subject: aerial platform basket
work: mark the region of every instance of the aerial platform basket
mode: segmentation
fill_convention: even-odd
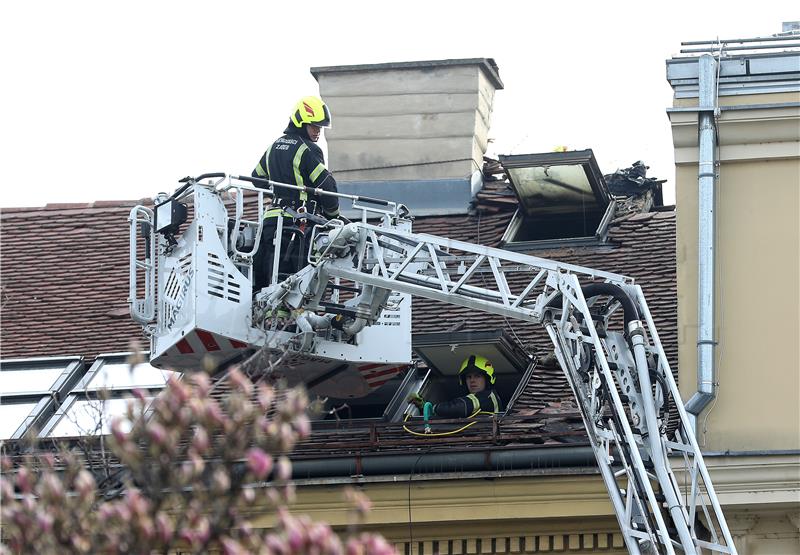
[[[137,206],[130,212],[130,303],[132,317],[142,325],[150,341],[151,365],[158,367],[191,370],[218,368],[240,360],[265,347],[270,355],[264,361],[280,359],[279,369],[291,384],[303,383],[316,394],[343,398],[364,396],[407,368],[411,361],[411,300],[408,294],[387,292],[384,305],[368,315],[358,304],[358,296],[338,303],[338,289],[333,288],[332,299],[324,303],[334,312],[292,313],[280,320],[264,312],[258,300],[279,289],[277,279],[255,298],[252,284],[253,260],[261,233],[261,222],[272,192],[245,182],[236,183],[222,174],[208,174],[188,181],[172,195],[160,194],[153,207]],[[348,199],[367,216],[380,216],[382,225],[410,230],[410,221],[398,216],[398,206],[388,202],[368,207],[369,199],[339,194]],[[366,324],[341,331],[328,324],[320,331],[321,318],[330,323],[337,314],[356,314],[360,308]],[[313,238],[319,242],[331,229],[341,229],[341,221],[333,226],[316,224]],[[281,233],[277,233],[276,252],[280,252]],[[245,219],[245,201],[253,218]]]

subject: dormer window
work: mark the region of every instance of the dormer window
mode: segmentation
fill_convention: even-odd
[[[519,207],[504,235],[502,241],[505,247],[520,243],[552,241],[561,244],[577,240],[581,242],[602,240],[608,223],[613,215],[614,204],[591,149],[576,151],[506,156],[499,157],[519,201]]]
[[[401,395],[397,398],[402,401],[412,392],[420,393],[425,399],[434,403],[443,402],[465,395],[467,391],[459,382],[459,372],[462,362],[472,355],[484,357],[492,363],[496,380],[493,386],[506,410],[512,406],[533,369],[533,358],[526,353],[522,347],[500,329],[487,331],[438,332],[413,335],[414,351],[424,364],[425,369],[407,378],[401,386]],[[398,421],[406,409],[403,403],[389,407],[389,416]]]
[[[413,407],[407,402],[409,394],[418,393],[431,402],[442,402],[464,395],[465,391],[458,381],[459,368],[463,360],[473,354],[484,357],[493,363],[496,379],[494,389],[500,397],[506,410],[511,406],[528,380],[533,368],[533,359],[512,339],[501,330],[485,331],[437,332],[413,334],[413,349],[421,364],[416,367],[412,366],[364,397],[344,399],[325,397],[323,402],[318,398],[313,416],[315,420],[358,420],[369,419],[386,422],[402,422]]]

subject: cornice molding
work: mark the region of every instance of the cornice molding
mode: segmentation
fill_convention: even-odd
[[[781,105],[762,105],[742,106],[722,111],[718,120],[718,128],[719,156],[721,161],[731,161],[761,159],[800,158],[800,103],[789,103]],[[696,163],[698,158],[697,148],[698,142],[698,111],[681,109],[668,112],[671,123],[676,164]]]
[[[431,480],[415,477],[411,481],[375,482],[360,484],[374,505],[367,524],[380,525],[407,522],[410,509],[414,522],[433,525],[462,521],[474,523],[534,519],[585,519],[614,517],[605,487],[599,475],[583,475],[490,477],[486,476]],[[800,501],[800,454],[709,456],[705,458],[716,492],[724,510],[769,509],[784,511],[788,508],[795,509]],[[337,526],[346,526],[348,522],[348,508],[342,499],[342,484],[299,485],[293,511],[309,514]],[[677,474],[678,483],[684,483],[682,476]]]

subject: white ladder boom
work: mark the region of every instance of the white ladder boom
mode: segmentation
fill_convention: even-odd
[[[322,304],[328,281],[345,279],[360,284],[377,296],[390,291],[406,293],[544,326],[554,344],[556,356],[573,391],[628,549],[630,553],[698,554],[702,548],[722,553],[737,553],[641,288],[625,276],[429,235],[387,229],[362,222],[316,230],[317,254],[310,257],[311,266],[283,283],[283,294],[270,297],[266,304],[325,311],[331,304]],[[372,303],[374,313],[361,315],[372,323],[380,314],[380,303]],[[668,428],[669,413],[677,414],[678,423]]]

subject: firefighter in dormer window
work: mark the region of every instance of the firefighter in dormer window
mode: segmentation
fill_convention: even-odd
[[[468,390],[468,394],[445,402],[433,404],[432,409],[434,415],[444,418],[465,418],[480,413],[498,413],[503,410],[502,402],[494,389],[495,379],[494,369],[490,361],[484,357],[477,355],[471,355],[463,361],[459,371],[459,383]],[[409,400],[422,411],[426,401],[415,393]]]
[[[336,181],[325,165],[323,152],[317,144],[323,128],[331,126],[331,113],[320,97],[308,96],[301,99],[295,106],[284,134],[268,148],[253,171],[251,176],[284,183],[315,188],[330,192],[337,192]],[[284,217],[279,274],[294,273],[302,267],[306,256],[305,221],[302,217],[303,213],[321,214],[329,219],[339,217],[339,203],[336,197],[310,194],[292,189],[276,187],[273,206],[265,212],[260,245],[254,259],[254,292],[270,284],[273,264],[273,247],[278,218]]]

